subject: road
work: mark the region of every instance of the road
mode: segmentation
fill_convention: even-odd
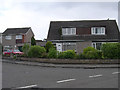
[[[119,73],[118,68],[108,68],[90,69],[83,69],[65,68],[50,68],[46,67],[32,66],[23,65],[7,63],[3,63],[2,66],[2,87],[5,88],[28,88],[32,87],[47,88],[118,88],[118,75]]]

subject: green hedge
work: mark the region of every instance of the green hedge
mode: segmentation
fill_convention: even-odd
[[[29,50],[28,55],[30,57],[39,57],[37,58],[42,57],[43,57],[43,56],[46,52],[45,48],[40,46],[34,45],[35,46],[31,46]]]
[[[114,59],[120,59],[120,43],[105,43],[107,44],[103,44],[101,49],[103,54],[104,59],[105,58]]]
[[[76,55],[74,50],[66,50],[68,51],[61,52],[58,54],[58,58],[65,59],[71,59],[75,58]]]
[[[102,52],[92,47],[88,47],[84,49],[83,52],[83,56],[85,56],[85,58],[90,59],[98,59],[102,58]]]
[[[50,48],[48,54],[48,58],[57,58],[57,50],[54,48]]]
[[[40,57],[44,58],[42,57],[47,58],[45,57],[52,58],[67,59],[75,59],[73,58],[80,59],[100,59],[104,58],[111,59],[117,59],[119,58],[120,60],[120,54],[119,56],[120,52],[120,43],[105,43],[107,44],[103,44],[101,50],[98,50],[92,47],[88,47],[83,50],[83,53],[79,54],[76,54],[74,50],[69,50],[62,52],[57,52],[55,48],[54,48],[52,44],[50,49],[50,47],[45,49],[44,47],[38,46],[34,45],[36,46],[31,46],[30,49],[28,45],[24,45],[23,47],[24,55],[25,53],[27,57],[27,55],[30,57],[38,57],[42,58]],[[50,52],[46,53],[46,51],[47,50]]]

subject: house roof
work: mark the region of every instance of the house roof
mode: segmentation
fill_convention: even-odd
[[[119,30],[117,25],[116,20],[85,20],[81,21],[51,21],[50,24],[49,30],[47,38],[47,40],[96,40],[101,39],[99,40],[104,39],[114,39],[114,40],[118,39]],[[62,27],[79,27],[77,28],[82,27],[82,28],[85,27],[90,27],[88,28],[95,27],[99,27],[97,26],[101,27],[99,26],[103,27],[102,26],[106,27],[106,35],[95,35],[97,36],[93,35],[77,35],[69,36],[71,35],[67,36],[62,36],[60,31]]]
[[[25,27],[23,28],[8,28],[2,33],[5,34],[23,34],[27,33],[30,28],[31,30],[31,27]]]

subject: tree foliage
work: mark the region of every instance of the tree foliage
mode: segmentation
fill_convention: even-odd
[[[36,42],[34,37],[32,37],[31,40],[31,45],[36,45]]]
[[[46,52],[48,53],[50,48],[55,48],[53,44],[51,43],[53,42],[48,41],[45,46]]]
[[[28,56],[28,52],[30,47],[28,43],[27,45],[26,42],[22,48],[23,52],[24,52],[24,56]]]

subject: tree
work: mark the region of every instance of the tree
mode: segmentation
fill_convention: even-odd
[[[53,42],[48,41],[45,46],[46,52],[48,53],[50,48],[55,48],[53,44],[51,43]]]
[[[31,38],[31,45],[36,45],[36,42],[34,36]]]
[[[24,44],[24,46],[22,48],[23,51],[25,56],[28,56],[28,52],[30,47],[29,44]]]

